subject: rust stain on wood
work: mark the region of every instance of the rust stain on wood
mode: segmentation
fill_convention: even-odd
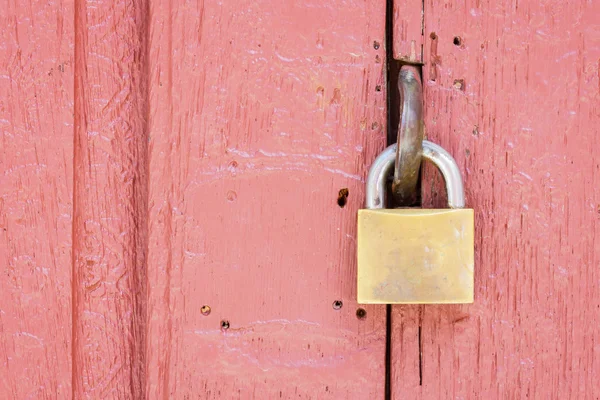
[[[423,0],[393,0],[393,19],[392,23],[393,33],[393,53],[394,59],[412,63],[423,63],[423,58],[422,54],[423,50]]]
[[[438,64],[441,64],[441,58],[438,54],[437,47],[438,49],[438,37],[435,32],[431,32],[429,36],[430,40],[429,51],[430,49],[428,61],[429,67],[429,73],[428,77],[431,81],[435,81],[437,78],[437,68]]]

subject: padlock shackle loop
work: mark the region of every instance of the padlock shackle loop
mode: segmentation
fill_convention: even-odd
[[[454,159],[447,151],[440,146],[427,140],[423,140],[423,157],[434,164],[441,173],[445,181],[448,199],[448,204],[449,208],[464,208],[465,204],[464,188],[462,179],[459,168]],[[396,155],[397,145],[393,144],[385,149],[375,160],[372,165],[367,178],[366,191],[366,208],[371,209],[376,209],[385,208],[386,202],[386,180],[394,166]]]

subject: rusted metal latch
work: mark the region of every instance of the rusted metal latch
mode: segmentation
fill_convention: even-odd
[[[411,205],[415,202],[417,184],[423,151],[424,124],[423,119],[423,101],[422,82],[418,68],[412,65],[405,65],[400,68],[398,84],[401,100],[400,120],[397,139],[395,167],[392,187],[393,197],[398,205]]]

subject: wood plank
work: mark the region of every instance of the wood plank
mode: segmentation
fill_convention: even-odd
[[[147,2],[140,0],[77,1],[75,11],[75,108],[73,267],[73,398],[103,398],[140,399],[145,397],[145,326],[148,174],[147,87]]]
[[[68,0],[60,2],[1,0],[0,5],[0,399],[53,399],[70,397],[71,379],[70,345],[71,341],[71,247],[73,116],[73,21],[73,2]]]
[[[427,136],[445,147],[455,156],[463,171],[468,205],[476,210],[476,299],[472,306],[393,307],[393,330],[392,397],[396,399],[469,398],[562,398],[595,399],[600,395],[600,231],[600,157],[595,150],[600,148],[599,80],[600,34],[597,25],[600,3],[583,1],[513,2],[440,2],[429,0],[425,3],[426,64],[424,71]],[[425,178],[424,193],[430,204],[442,205],[445,193]],[[419,385],[419,325],[421,329],[422,385]]]
[[[394,59],[412,63],[422,63],[423,59],[422,55],[423,49],[423,0],[393,0],[393,53]]]
[[[385,307],[366,307],[366,319],[357,319],[355,245],[356,210],[363,205],[365,176],[373,159],[385,144],[385,1],[317,1],[289,2],[242,0],[234,2],[177,2],[154,0],[151,6],[150,151],[149,279],[148,394],[151,398],[262,399],[290,398],[349,399],[383,399],[385,370]],[[350,193],[344,208],[338,207],[338,192],[346,187]],[[339,311],[331,305],[338,299],[344,303]],[[203,315],[202,306],[210,306],[210,315]],[[228,321],[229,329],[222,329],[222,321]]]

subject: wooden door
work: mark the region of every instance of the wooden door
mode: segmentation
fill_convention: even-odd
[[[306,0],[295,2],[255,1],[85,0],[55,2],[0,0],[0,398],[13,399],[276,399],[597,398],[600,394],[600,306],[599,299],[600,160],[598,156],[600,33],[598,26],[599,4],[590,1],[448,2]],[[423,62],[427,136],[454,154],[464,175],[468,205],[476,210],[476,301],[470,306],[364,306],[356,304],[355,213],[363,205],[364,181],[373,158],[386,146],[388,82],[386,45],[394,57]],[[430,167],[423,180],[425,205],[443,205],[444,190]]]

